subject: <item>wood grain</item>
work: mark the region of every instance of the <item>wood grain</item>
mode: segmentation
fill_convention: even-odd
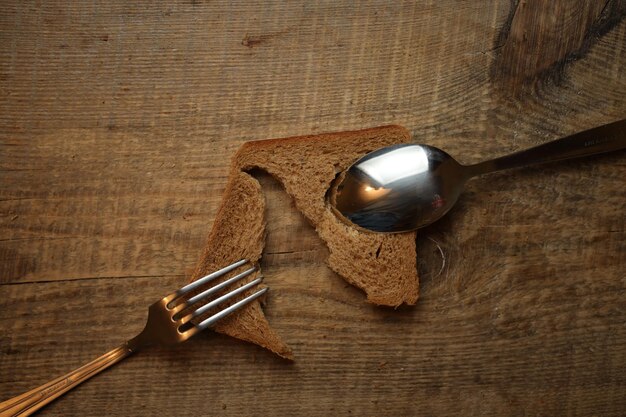
[[[229,2],[175,1],[150,3],[5,1],[0,4],[0,400],[16,395],[103,353],[140,329],[147,304],[185,282],[201,251],[226,182],[230,157],[244,141],[369,127],[393,123],[409,127],[416,141],[440,146],[467,164],[626,117],[626,30],[624,1],[467,1],[371,2]],[[384,309],[366,304],[362,293],[331,272],[324,264],[328,251],[276,182],[260,173],[268,204],[268,239],[262,265],[270,290],[266,310],[269,321],[293,348],[297,362],[290,364],[255,346],[209,333],[175,349],[147,351],[122,363],[45,408],[41,415],[394,415],[622,415],[626,405],[626,318],[625,160],[623,152],[474,179],[450,216],[422,232],[418,239],[422,297],[414,308]]]
[[[626,1],[620,0],[591,1],[561,0],[546,2],[539,0],[520,0],[512,7],[510,21],[502,30],[495,48],[502,49],[498,55],[493,67],[496,78],[507,89],[517,92],[532,85],[534,80],[541,78],[562,76],[566,64],[582,56],[596,40],[615,26],[626,14]]]

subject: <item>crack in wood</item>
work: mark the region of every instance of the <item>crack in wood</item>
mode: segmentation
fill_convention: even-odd
[[[46,284],[70,282],[81,281],[79,282],[88,281],[101,280],[122,279],[126,280],[130,279],[153,278],[183,278],[187,275],[179,274],[181,275],[138,275],[116,276],[90,276],[62,279],[34,280],[30,280],[15,282],[0,282],[0,286],[12,286],[16,285],[39,284]]]

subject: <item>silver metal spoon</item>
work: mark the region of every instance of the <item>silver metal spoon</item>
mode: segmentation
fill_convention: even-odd
[[[445,152],[429,145],[409,144],[396,145],[379,149],[364,156],[338,177],[329,191],[329,202],[341,219],[370,231],[395,233],[414,230],[429,225],[442,217],[453,207],[462,191],[466,181],[474,176],[500,170],[585,156],[626,148],[626,119],[563,138],[503,157],[468,166],[462,165]]]

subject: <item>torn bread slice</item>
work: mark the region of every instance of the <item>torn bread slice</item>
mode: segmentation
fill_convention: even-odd
[[[202,257],[192,277],[196,279],[213,270],[242,258],[257,262],[263,251],[265,226],[264,209],[265,205],[259,182],[246,172],[257,168],[268,172],[278,180],[293,199],[296,207],[311,223],[330,251],[328,265],[348,282],[364,290],[368,301],[379,305],[398,306],[404,303],[413,304],[417,301],[419,287],[416,267],[415,232],[394,235],[363,232],[343,223],[327,205],[326,193],[338,173],[346,169],[356,160],[365,154],[378,148],[394,144],[410,142],[410,133],[400,126],[385,126],[365,130],[250,142],[243,144],[232,161],[228,185]],[[248,307],[219,323],[217,331],[263,346],[286,358],[292,358],[291,350],[270,327],[257,301]]]

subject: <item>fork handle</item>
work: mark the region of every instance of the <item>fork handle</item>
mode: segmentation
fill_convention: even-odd
[[[39,387],[22,394],[18,396],[0,403],[0,417],[26,416],[30,415],[63,394],[133,353],[127,342],[106,353],[81,367],[51,381]]]

